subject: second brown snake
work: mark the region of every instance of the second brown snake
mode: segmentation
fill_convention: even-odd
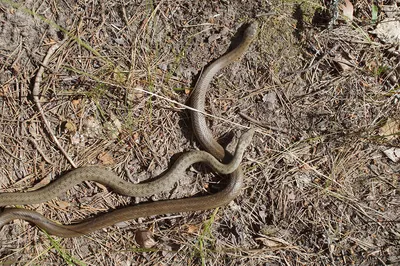
[[[258,26],[257,22],[253,22],[245,30],[241,41],[237,47],[215,61],[204,70],[197,83],[191,96],[191,106],[200,112],[191,111],[193,130],[199,142],[207,152],[195,151],[183,154],[174,164],[163,177],[152,182],[141,184],[131,184],[119,178],[114,173],[103,168],[94,166],[78,168],[70,172],[38,191],[13,193],[0,193],[0,206],[24,204],[32,204],[46,201],[58,196],[76,184],[89,180],[98,182],[109,186],[115,191],[122,194],[132,196],[146,196],[160,192],[173,185],[190,165],[199,162],[205,162],[218,172],[224,174],[230,174],[229,182],[223,190],[214,194],[198,197],[152,202],[126,207],[74,224],[66,225],[58,224],[31,210],[15,208],[6,208],[0,215],[0,228],[7,223],[16,219],[22,219],[35,224],[50,234],[65,237],[74,237],[88,234],[94,231],[120,222],[142,217],[172,213],[196,211],[210,209],[225,205],[237,197],[243,185],[243,173],[240,164],[244,151],[251,141],[255,130],[250,130],[243,134],[240,139],[233,157],[214,139],[208,127],[204,116],[205,96],[210,83],[215,74],[228,65],[238,59],[245,53],[256,34]],[[222,164],[217,159],[225,161],[229,160],[229,164]]]

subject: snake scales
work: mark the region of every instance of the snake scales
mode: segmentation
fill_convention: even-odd
[[[132,184],[121,179],[113,173],[100,167],[91,166],[78,168],[68,173],[40,190],[23,193],[0,193],[0,206],[24,204],[32,204],[47,201],[61,194],[78,183],[88,180],[95,181],[111,187],[116,192],[131,196],[149,196],[168,189],[183,175],[185,170],[191,165],[198,162],[205,162],[218,172],[224,174],[230,174],[229,182],[223,190],[214,194],[200,197],[152,202],[126,207],[74,224],[64,225],[53,222],[36,212],[27,209],[7,208],[0,215],[0,228],[5,224],[15,219],[22,219],[33,223],[51,234],[66,237],[73,237],[83,235],[99,229],[119,222],[147,216],[171,213],[195,211],[215,208],[227,204],[238,195],[243,184],[243,175],[240,165],[244,151],[251,141],[255,130],[250,130],[242,135],[236,148],[234,156],[226,152],[224,148],[215,140],[207,126],[205,117],[201,112],[204,112],[206,92],[213,77],[218,71],[241,57],[247,50],[257,31],[258,26],[255,21],[246,28],[239,45],[207,67],[200,77],[191,96],[191,106],[200,112],[191,112],[193,129],[199,142],[209,153],[202,151],[194,151],[183,154],[161,178],[144,184]],[[220,163],[217,159],[230,162],[226,164]]]

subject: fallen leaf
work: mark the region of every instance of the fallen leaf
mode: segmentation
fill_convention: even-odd
[[[64,125],[64,130],[68,132],[69,133],[75,133],[77,131],[77,127],[73,121],[69,120],[67,120]]]
[[[275,91],[270,91],[263,96],[262,100],[265,104],[268,110],[272,110],[276,108],[278,103],[277,95]]]
[[[387,18],[383,20],[378,24],[377,25],[375,30],[371,31],[371,33],[376,34],[379,39],[385,43],[396,44],[400,43],[400,21],[397,20],[392,18]]]
[[[382,152],[390,159],[390,160],[396,163],[400,161],[400,149],[398,148],[391,148],[389,149],[388,149]]]
[[[283,245],[279,243],[279,242],[264,238],[265,237],[259,237],[254,239],[262,242],[264,246],[269,247],[278,247]]]
[[[40,162],[39,167],[39,168],[43,174],[44,172],[45,174],[45,166],[46,164],[44,161]]]
[[[76,107],[81,103],[81,99],[73,99],[71,102],[74,107]]]
[[[107,192],[108,190],[108,188],[102,184],[100,183],[96,183],[97,186],[103,191]]]
[[[196,225],[190,224],[188,225],[187,226],[187,231],[186,229],[187,233],[188,233],[192,234],[199,231],[200,228],[199,225]]]
[[[122,130],[122,124],[120,120],[118,119],[114,119],[113,122],[115,126],[118,130],[120,133]]]
[[[116,125],[112,122],[105,122],[104,125],[104,129],[106,132],[108,137],[112,139],[117,139],[119,135],[119,131]]]
[[[143,248],[149,248],[153,247],[156,243],[153,238],[152,236],[152,232],[146,229],[142,229],[135,232],[135,239],[138,245]]]
[[[114,164],[114,161],[112,156],[107,152],[103,152],[98,155],[98,159],[102,162],[103,165],[109,165]]]
[[[135,143],[139,143],[140,141],[140,137],[139,133],[135,132],[136,133],[133,133],[132,137]]]
[[[379,135],[388,139],[388,140],[392,140],[397,138],[399,136],[400,132],[400,121],[392,119],[393,118],[388,118],[386,122],[379,130]]]
[[[57,200],[59,201],[56,201],[56,205],[60,208],[65,210],[66,209],[70,206],[72,205],[68,202],[64,201]]]
[[[127,96],[127,100],[130,102],[134,102],[132,101],[138,100],[142,98],[143,98],[144,94],[143,92],[144,88],[140,86],[138,86],[128,91]]]
[[[95,118],[92,116],[90,116],[83,120],[84,131],[87,136],[91,138],[95,138],[99,135],[102,130],[100,122]]]
[[[229,108],[230,104],[228,102],[224,101],[222,101],[223,108],[222,106],[222,108],[225,113]]]
[[[337,64],[342,72],[347,72],[351,70],[353,65],[346,55],[344,55],[338,54],[334,59]]]
[[[9,94],[10,88],[9,90],[9,85],[7,84],[5,85],[3,85],[0,91],[0,96],[4,97],[5,96]]]
[[[57,43],[55,40],[50,38],[50,39],[45,42],[45,45],[53,45]]]
[[[348,0],[344,0],[345,2],[344,6],[343,3],[341,6],[343,14],[344,17],[351,21],[353,20],[353,15],[354,9],[352,3]]]
[[[20,65],[17,63],[12,65],[12,69],[15,73],[19,73],[20,71]]]
[[[48,175],[47,177],[43,178],[40,182],[36,184],[31,188],[27,191],[33,191],[41,188],[49,184],[51,180],[50,176]]]
[[[79,133],[80,132],[75,132],[75,134],[70,137],[71,144],[76,145],[77,145],[84,142],[84,136]]]

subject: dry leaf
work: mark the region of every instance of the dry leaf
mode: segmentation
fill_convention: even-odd
[[[9,87],[9,85],[7,84],[5,85],[3,85],[0,91],[0,96],[1,96],[3,97],[8,95],[10,90]]]
[[[81,141],[84,141],[84,137],[80,134],[78,133],[80,132],[75,132],[75,134],[71,136],[70,140],[71,142],[71,144],[75,145],[79,145],[77,144],[81,143]]]
[[[376,34],[378,38],[384,42],[392,44],[396,44],[400,43],[400,21],[397,19],[386,18],[377,25],[375,30],[370,33]]]
[[[83,122],[85,135],[91,138],[95,138],[99,135],[102,130],[100,122],[95,118],[92,116],[90,116],[83,120]]]
[[[33,191],[41,188],[47,185],[51,182],[51,180],[50,176],[48,176],[44,178],[38,183],[31,188],[30,187],[29,191]]]
[[[81,99],[73,99],[71,102],[74,107],[76,107],[81,103]]]
[[[138,86],[134,88],[129,90],[127,93],[127,100],[130,102],[134,102],[132,101],[138,100],[142,98],[143,98],[144,94],[143,89],[144,91],[144,88],[140,86]]]
[[[102,191],[107,192],[108,190],[108,188],[102,184],[100,183],[96,183],[96,184]]]
[[[139,133],[135,132],[132,136],[135,143],[139,143],[140,142],[140,138]]]
[[[276,247],[283,246],[278,242],[262,237],[259,237],[254,239],[262,242],[264,246],[269,247]]]
[[[118,119],[114,119],[113,122],[115,126],[118,130],[120,133],[122,130],[122,124],[120,120]]]
[[[114,162],[113,158],[110,154],[106,152],[103,152],[98,155],[98,159],[102,162],[103,165],[109,165],[114,164]]]
[[[396,163],[400,161],[400,149],[398,148],[392,148],[388,149],[384,151],[383,151],[386,156],[391,160]]]
[[[46,41],[45,45],[53,45],[57,43],[55,40],[50,38],[50,39]]]
[[[16,63],[17,64],[13,64],[12,67],[12,68],[15,73],[19,73],[20,71],[20,64]]]
[[[191,225],[187,225],[187,231],[186,229],[187,233],[188,233],[192,234],[199,231],[199,227],[200,229],[199,225],[195,225],[189,224]]]
[[[58,201],[55,202],[58,207],[65,210],[68,209],[69,206],[70,208],[71,204],[69,202],[63,201],[58,200]]]
[[[43,174],[44,172],[45,174],[45,170],[46,162],[42,161],[41,163],[40,161],[39,168]]]
[[[77,127],[73,121],[69,120],[67,120],[64,125],[64,130],[65,130],[70,133],[75,133],[77,131]]]
[[[347,54],[339,54],[337,55],[336,55],[334,60],[337,64],[342,72],[347,72],[351,70],[353,65],[351,61],[350,61],[351,59],[349,55]]]
[[[142,229],[135,232],[135,239],[139,246],[143,248],[149,248],[153,247],[156,243],[152,237],[152,232],[148,230],[144,229]]]
[[[110,122],[105,122],[104,125],[104,129],[106,132],[108,137],[112,139],[117,139],[119,135],[119,131],[117,127],[116,127],[114,123]]]
[[[228,109],[229,109],[230,105],[231,104],[225,101],[222,101],[223,108],[222,106],[222,108],[225,113]]]
[[[343,5],[341,5],[342,10],[343,14],[343,16],[350,20],[351,22],[353,19],[353,13],[354,9],[352,4],[349,0],[345,0],[345,4]]]
[[[388,118],[385,124],[379,130],[379,135],[383,137],[385,137],[389,140],[391,140],[396,139],[399,135],[397,134],[400,134],[400,121],[392,119],[393,118]]]

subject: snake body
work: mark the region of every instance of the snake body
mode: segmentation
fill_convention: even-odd
[[[249,130],[241,136],[236,149],[234,158],[228,164],[224,164],[220,162],[212,155],[204,151],[193,151],[185,153],[179,157],[169,170],[161,177],[151,182],[136,184],[123,180],[113,172],[97,166],[88,166],[75,169],[42,188],[34,191],[26,192],[0,193],[0,206],[15,205],[35,204],[48,201],[60,195],[76,185],[86,181],[94,181],[110,187],[114,191],[123,195],[135,197],[144,197],[153,195],[169,189],[180,179],[184,176],[186,169],[193,164],[202,162],[207,164],[218,173],[225,174],[229,174],[235,170],[241,162],[244,151],[250,143],[255,130]]]
[[[258,24],[257,22],[253,22],[244,31],[242,40],[236,48],[218,59],[206,68],[197,82],[194,90],[191,96],[191,106],[195,109],[199,110],[200,112],[191,112],[191,122],[197,139],[206,150],[219,159],[230,159],[231,156],[227,154],[226,150],[216,141],[207,125],[205,117],[201,112],[205,111],[205,102],[207,90],[212,79],[220,70],[241,57],[248,49],[257,32]]]
[[[98,167],[82,167],[69,172],[58,181],[53,182],[49,186],[36,191],[24,193],[10,193],[0,194],[0,206],[19,204],[30,204],[45,201],[55,197],[76,184],[86,180],[94,180],[112,187],[114,191],[129,195],[134,185],[139,192],[136,196],[154,194],[161,188],[166,189],[163,185],[170,187],[182,174],[188,166],[196,162],[206,162],[218,172],[230,174],[229,182],[223,190],[214,194],[200,197],[152,202],[126,207],[74,224],[64,225],[53,222],[36,212],[25,209],[9,208],[0,213],[0,228],[7,223],[15,219],[22,219],[35,224],[50,234],[65,237],[73,237],[88,234],[96,230],[124,221],[142,217],[171,213],[197,211],[215,208],[227,204],[239,194],[243,184],[243,175],[240,165],[242,155],[245,149],[250,142],[254,131],[250,130],[242,135],[233,157],[215,140],[208,128],[203,113],[204,109],[206,92],[213,77],[218,71],[239,58],[246,52],[257,31],[258,24],[254,21],[245,31],[241,42],[237,47],[217,60],[205,69],[198,81],[191,97],[191,106],[201,112],[192,112],[191,115],[194,132],[200,143],[210,154],[203,152],[191,152],[189,157],[182,156],[166,174],[171,177],[172,181],[164,177],[148,183],[132,185],[118,178],[114,173]],[[221,164],[213,156],[221,160],[231,160],[229,164]]]

